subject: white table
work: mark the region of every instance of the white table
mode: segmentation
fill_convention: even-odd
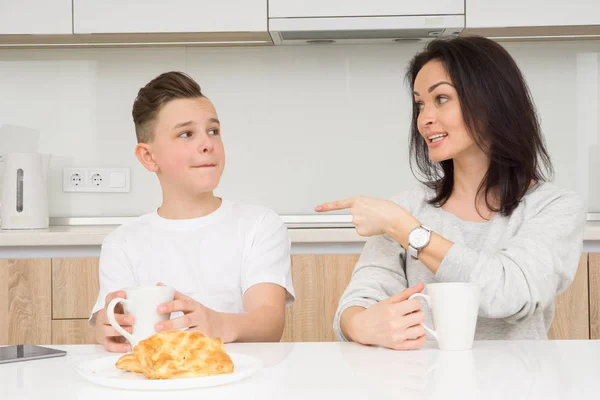
[[[261,357],[266,367],[246,380],[220,387],[172,392],[151,392],[123,391],[96,386],[82,379],[74,369],[78,362],[108,355],[100,346],[87,345],[73,346],[51,346],[67,350],[67,357],[5,364],[0,364],[0,399],[36,400],[41,399],[98,399],[107,400],[128,399],[242,399],[278,400],[359,399],[369,400],[392,399],[396,400],[417,399],[529,399],[600,399],[600,341],[477,341],[472,351],[462,352],[439,351],[432,342],[419,351],[395,351],[346,343],[308,343],[230,344],[225,346],[227,351]]]

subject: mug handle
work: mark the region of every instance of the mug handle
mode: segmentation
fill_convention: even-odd
[[[117,322],[115,316],[114,309],[118,303],[126,303],[127,301],[126,299],[117,297],[110,302],[107,307],[107,318],[110,323],[115,330],[126,338],[130,342],[132,349],[137,342],[133,335],[132,335],[120,326]]]
[[[419,293],[415,293],[409,297],[409,300],[418,297],[425,299],[428,306],[431,311],[431,301],[429,296],[425,294]],[[424,324],[420,324],[422,327],[436,339],[436,341],[438,340],[438,336],[436,331],[428,327]]]

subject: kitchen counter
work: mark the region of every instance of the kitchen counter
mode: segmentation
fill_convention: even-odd
[[[217,399],[306,400],[423,399],[463,400],[472,399],[520,399],[535,400],[596,399],[600,390],[600,341],[476,341],[472,351],[439,351],[434,342],[428,342],[423,349],[415,351],[396,351],[347,343],[245,343],[225,345],[225,351],[257,357],[263,362],[263,367],[253,375],[241,381],[210,388],[173,391],[168,392],[121,390],[99,386],[82,379],[75,370],[78,363],[110,355],[102,347],[91,345],[50,346],[68,351],[65,357],[0,365],[0,385],[3,399],[33,400],[43,398],[120,400],[180,398]]]
[[[52,226],[48,229],[42,230],[0,230],[0,247],[17,246],[68,246],[101,245],[104,238],[118,226],[112,225],[93,225],[89,226]],[[292,243],[326,243],[335,242],[339,243],[354,242],[364,242],[365,238],[359,236],[353,228],[290,228],[289,235]]]
[[[0,230],[0,247],[33,246],[100,246],[104,238],[118,226],[116,225],[74,225],[72,226],[52,226],[48,229],[42,230]],[[332,243],[349,243],[362,244],[367,239],[358,235],[353,227],[337,227],[307,228],[290,226],[289,233],[292,243],[297,244]],[[585,224],[584,241],[589,242],[600,241],[600,221],[590,221]]]

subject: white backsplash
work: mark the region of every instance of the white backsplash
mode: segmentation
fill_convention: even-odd
[[[160,205],[160,190],[157,179],[138,164],[133,152],[136,143],[130,108],[139,88],[160,73],[171,70],[186,71],[200,83],[204,93],[214,102],[221,121],[228,163],[218,194],[231,199],[270,206],[282,214],[312,214],[313,206],[321,202],[358,194],[387,197],[415,183],[408,165],[407,135],[409,126],[410,98],[403,78],[407,62],[421,47],[418,43],[398,45],[220,48],[164,48],[0,50],[0,153],[15,151],[38,151],[52,153],[49,202],[51,216],[134,216],[147,212]],[[588,202],[590,211],[600,212],[600,158],[598,110],[600,41],[515,43],[505,44],[520,65],[532,90],[555,167],[557,184],[579,191]],[[62,193],[62,168],[77,167],[131,167],[131,192],[126,194]]]

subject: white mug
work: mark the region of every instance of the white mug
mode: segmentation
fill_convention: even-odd
[[[435,283],[426,285],[428,294],[417,293],[410,296],[409,299],[420,297],[425,299],[430,309],[435,330],[422,324],[423,328],[435,338],[441,350],[468,350],[472,349],[478,314],[480,289],[479,285],[472,283]]]
[[[108,320],[113,327],[128,340],[133,348],[141,341],[155,334],[155,324],[169,319],[169,314],[160,315],[157,311],[159,305],[174,300],[175,289],[165,286],[150,286],[148,287],[140,287],[125,289],[126,298],[115,298],[107,305],[107,314]],[[118,324],[115,318],[114,308],[119,303],[123,303],[124,314],[130,314],[134,316],[134,323],[132,328],[132,334],[129,333]]]

